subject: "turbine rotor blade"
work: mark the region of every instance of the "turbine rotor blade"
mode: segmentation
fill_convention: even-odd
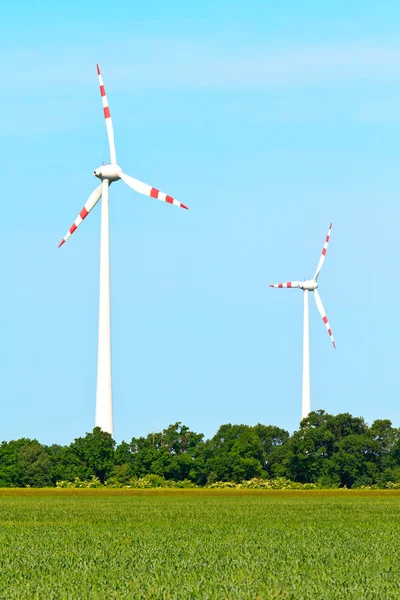
[[[174,198],[134,178],[123,173],[120,173],[120,178],[130,187],[137,192],[144,195],[158,199],[165,202],[188,210],[188,207],[183,204]]]
[[[97,203],[100,199],[102,194],[102,184],[100,184],[92,193],[89,197],[86,203],[82,209],[74,222],[63,239],[60,243],[58,247],[61,247],[67,240],[75,231]]]
[[[109,106],[104,85],[99,66],[97,63],[97,70],[100,88],[100,92],[102,99],[105,120],[110,152],[110,160],[111,164],[116,164],[116,153],[113,128]]]
[[[318,310],[324,323],[332,342],[332,343],[335,349],[337,347],[336,346],[330,325],[323,306],[321,298],[316,288],[314,291],[314,296],[317,307]]]
[[[328,232],[321,255],[317,268],[316,272],[314,276],[314,280],[317,281],[317,279],[322,268],[325,258],[331,233],[332,226],[332,222],[329,227]]]
[[[268,287],[277,288],[299,288],[302,282],[298,281],[290,281],[292,282],[287,282],[275,284],[270,284],[270,286]]]

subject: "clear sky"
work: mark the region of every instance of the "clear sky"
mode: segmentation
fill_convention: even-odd
[[[125,172],[168,193],[190,207],[188,212],[136,194],[121,182],[111,187],[111,260],[114,426],[117,441],[159,430],[177,420],[210,437],[221,423],[275,424],[293,431],[298,425],[301,411],[302,291],[272,290],[268,283],[313,277],[330,221],[334,227],[319,289],[338,346],[335,352],[311,297],[311,408],[364,416],[370,424],[375,418],[389,418],[400,427],[399,389],[398,250],[400,135],[400,4],[394,0],[277,1],[133,2],[20,2],[3,5],[0,31],[2,202],[0,328],[0,371],[2,412],[0,438],[35,437],[44,443],[68,443],[94,427],[97,339],[100,205],[61,250],[56,247],[97,184],[92,171],[109,157],[95,65],[101,66],[114,124],[118,161]]]

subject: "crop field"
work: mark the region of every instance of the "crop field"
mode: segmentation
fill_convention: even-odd
[[[185,490],[174,491],[128,490],[0,490],[0,599],[100,599],[125,598],[134,599],[249,598],[338,599],[377,599],[400,598],[400,492],[358,492],[348,491],[252,492]]]

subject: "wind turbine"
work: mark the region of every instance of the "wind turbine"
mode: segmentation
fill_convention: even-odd
[[[311,410],[310,399],[310,355],[309,332],[309,302],[308,293],[313,291],[317,308],[325,325],[333,345],[335,349],[336,347],[333,335],[320,296],[317,289],[318,285],[317,281],[324,262],[331,234],[332,224],[331,222],[328,232],[317,268],[316,272],[313,279],[302,281],[294,281],[276,284],[271,284],[270,287],[277,288],[298,288],[303,290],[304,294],[304,311],[303,334],[303,367],[302,390],[302,419],[308,416]]]
[[[99,318],[98,341],[97,385],[96,392],[96,413],[95,424],[104,431],[113,434],[112,395],[111,353],[110,302],[110,265],[109,242],[109,185],[121,179],[135,191],[147,196],[187,209],[187,207],[172,197],[124,173],[117,163],[113,128],[109,106],[99,66],[97,64],[97,69],[110,152],[110,164],[103,165],[94,170],[94,175],[102,182],[92,193],[76,219],[59,245],[60,248],[76,230],[102,197],[101,216],[100,262]]]

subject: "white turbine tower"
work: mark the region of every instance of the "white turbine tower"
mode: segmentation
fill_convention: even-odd
[[[110,266],[109,243],[109,186],[120,179],[137,192],[186,209],[187,207],[175,199],[144,183],[132,177],[125,174],[117,163],[113,129],[109,106],[99,66],[97,64],[97,69],[110,151],[110,164],[103,165],[94,171],[94,175],[101,180],[101,183],[92,193],[73,224],[59,245],[61,247],[75,231],[102,197],[101,220],[99,316],[97,378],[96,401],[96,415],[95,424],[105,431],[113,435],[112,393],[111,358],[110,303]]]
[[[325,259],[332,227],[331,222],[328,232],[316,272],[312,280],[294,281],[276,284],[271,284],[270,287],[279,288],[299,288],[303,290],[304,294],[304,312],[303,335],[303,368],[302,391],[302,419],[308,416],[311,410],[310,395],[310,356],[309,333],[309,303],[308,292],[313,292],[316,304],[319,312],[326,327],[334,347],[336,347],[332,332],[319,294],[317,290],[318,286],[317,280]]]

